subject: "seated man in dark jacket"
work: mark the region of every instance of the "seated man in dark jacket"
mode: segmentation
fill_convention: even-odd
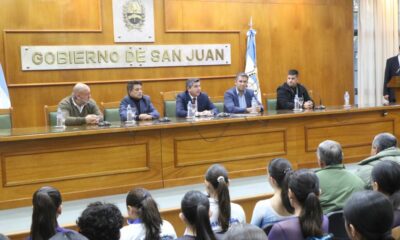
[[[196,78],[192,78],[187,80],[186,85],[186,91],[181,93],[177,95],[176,102],[176,117],[187,117],[187,106],[189,101],[197,103],[197,113],[201,116],[213,115],[218,113],[218,109],[215,106],[210,100],[207,94],[201,92],[200,79]]]
[[[129,81],[127,85],[127,91],[128,95],[123,98],[120,104],[119,110],[121,121],[127,121],[127,108],[129,104],[133,111],[136,111],[136,120],[149,120],[156,119],[160,116],[158,112],[154,107],[150,100],[150,97],[146,95],[143,95],[142,83],[139,81]]]
[[[298,75],[299,75],[298,71],[293,69],[288,71],[288,75],[286,83],[285,83],[277,88],[277,110],[286,109],[290,110],[294,109],[294,100],[296,93],[300,99],[302,96],[304,100],[302,108],[307,109],[312,109],[314,106],[314,102],[310,97],[308,93],[306,88],[298,82]]]

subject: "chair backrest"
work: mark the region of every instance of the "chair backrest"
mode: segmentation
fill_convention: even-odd
[[[168,92],[160,92],[164,105],[164,116],[167,117],[175,117],[176,115],[176,96],[182,91],[170,91]]]
[[[273,226],[273,224],[268,224],[262,228],[263,230],[266,234],[267,236],[271,230]]]
[[[0,109],[0,129],[11,129],[12,127],[12,107],[5,109]]]
[[[48,105],[44,105],[44,109],[45,125],[48,126],[56,126],[57,122],[57,113],[58,105],[54,105],[50,106]]]
[[[392,235],[395,240],[400,240],[400,226],[393,228],[392,231]]]
[[[266,103],[266,107],[267,111],[275,111],[277,106],[277,94],[275,93],[263,93],[263,98],[264,98]]]
[[[119,111],[120,102],[110,102],[104,103],[106,102],[101,102],[100,105],[101,110],[104,116],[104,120],[110,122],[117,122],[121,121]]]
[[[345,224],[343,216],[343,211],[336,211],[334,212],[328,213],[327,216],[329,220],[329,233],[333,234],[333,239],[336,240],[349,240],[345,227]]]
[[[219,112],[223,112],[224,110],[224,97],[222,96],[217,96],[215,97],[210,97],[210,99],[218,110]]]

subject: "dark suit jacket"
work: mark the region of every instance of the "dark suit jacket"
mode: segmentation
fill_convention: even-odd
[[[127,106],[130,105],[132,109],[136,109],[137,117],[141,114],[148,114],[150,115],[154,118],[152,119],[156,119],[160,116],[158,112],[154,107],[150,100],[150,96],[144,95],[143,96],[139,103],[140,105],[140,112],[137,111],[136,106],[133,99],[129,96],[127,95],[121,101],[119,110],[121,121],[126,121],[127,119]]]
[[[187,115],[187,105],[190,100],[191,102],[191,98],[188,92],[188,90],[177,95],[176,102],[176,116],[179,117],[186,117]],[[197,106],[198,112],[200,112],[213,109],[215,114],[218,113],[218,109],[215,106],[210,100],[207,94],[205,93],[200,93],[200,94],[197,98]]]
[[[398,56],[393,56],[395,57],[388,58],[386,63],[384,80],[383,95],[389,95],[389,102],[395,102],[396,100],[395,93],[395,89],[391,88],[389,88],[386,86],[393,76],[400,76],[400,68],[398,58]]]
[[[288,110],[294,109],[294,100],[296,93],[295,89],[294,91],[285,81],[285,83],[277,88],[277,110],[284,109],[290,109]],[[313,101],[310,97],[308,93],[306,88],[302,85],[298,83],[297,86],[298,96],[304,98],[304,102],[306,102],[310,100]]]
[[[247,107],[245,108],[240,108],[239,105],[239,98],[236,89],[236,87],[233,87],[225,92],[224,97],[224,111],[230,113],[246,113],[246,108],[252,107],[251,106],[251,102],[253,97],[257,99],[255,96],[254,91],[246,88],[245,93],[244,92]],[[258,102],[258,103],[261,107],[261,111],[263,111],[262,105]]]

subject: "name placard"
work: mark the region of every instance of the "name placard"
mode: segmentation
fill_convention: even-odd
[[[231,64],[231,48],[230,44],[202,44],[200,45],[143,45],[139,46],[129,45],[88,45],[66,46],[21,46],[21,66],[23,71],[44,70],[79,69],[122,68],[155,67],[186,66],[215,65],[227,65]]]

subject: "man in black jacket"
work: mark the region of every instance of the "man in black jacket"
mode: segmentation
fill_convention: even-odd
[[[399,65],[400,59],[400,55],[397,55],[388,59],[387,59],[386,63],[384,81],[383,91],[383,95],[386,100],[390,102],[396,102],[395,91],[395,89],[386,87],[389,81],[390,81],[393,76],[400,76],[400,63]],[[399,47],[399,52],[400,50],[400,45]]]
[[[292,69],[288,71],[288,75],[286,83],[285,83],[277,88],[277,110],[284,109],[290,109],[288,110],[294,109],[294,100],[296,93],[300,99],[302,96],[304,100],[302,107],[305,109],[312,109],[314,106],[313,100],[310,97],[308,93],[306,88],[298,82],[298,76],[299,74],[297,70]]]

